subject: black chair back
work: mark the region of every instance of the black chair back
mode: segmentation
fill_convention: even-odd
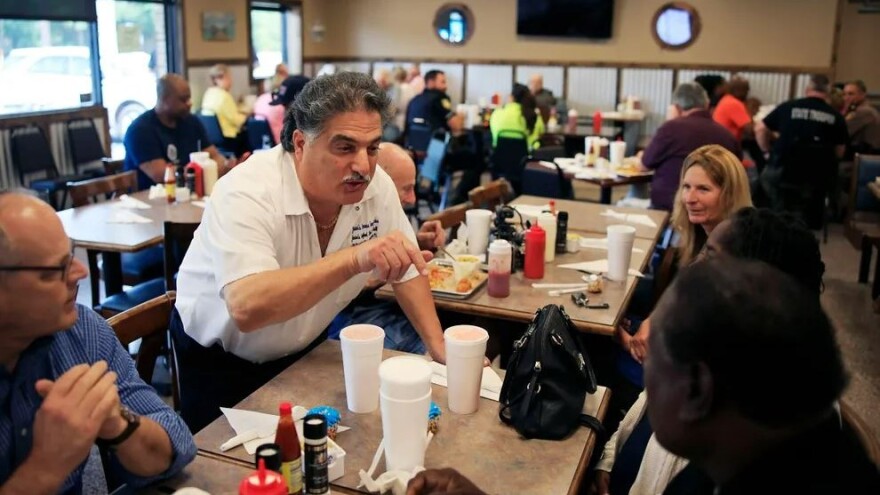
[[[67,132],[71,155],[76,173],[80,173],[80,166],[85,164],[102,161],[107,155],[93,121],[90,119],[78,119],[67,122]]]
[[[524,134],[519,137],[508,137],[514,135],[513,134],[499,135],[491,159],[491,170],[493,179],[500,178],[504,178],[508,180],[514,188],[517,195],[521,194],[521,182],[522,172],[525,165],[524,159],[528,156],[528,147],[526,137]]]
[[[176,290],[176,274],[193,239],[199,223],[178,223],[165,221],[164,226],[164,274],[166,290],[171,291]]]
[[[57,178],[59,175],[55,161],[51,151],[50,144],[42,128],[33,125],[14,128],[10,134],[11,155],[13,164],[18,173],[19,179],[22,185],[26,184],[25,176],[43,172],[46,179]]]
[[[579,153],[585,153],[585,140],[583,136],[575,135],[564,135],[564,146],[565,156],[572,157]]]
[[[868,183],[875,181],[876,177],[880,177],[880,155],[875,155],[857,154],[855,158],[854,168],[851,189],[854,191],[852,212],[867,212],[876,213],[880,212],[880,201],[867,187]]]
[[[560,167],[554,163],[556,169],[551,169],[540,164],[530,156],[522,173],[522,194],[536,196],[561,199],[573,199],[573,190],[571,180],[566,178]]]
[[[418,151],[425,152],[428,148],[434,132],[434,129],[425,123],[411,122],[406,128],[405,147]]]
[[[271,148],[276,144],[267,120],[261,119],[249,118],[246,123],[246,130],[249,149],[254,150],[259,150]]]
[[[200,115],[196,115],[204,127],[208,138],[212,142],[208,143],[202,143],[202,149],[206,148],[210,145],[213,145],[221,149],[225,141],[218,119],[215,115]]]

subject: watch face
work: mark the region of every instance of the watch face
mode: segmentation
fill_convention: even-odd
[[[120,415],[129,423],[139,423],[139,416],[125,405],[120,405]]]

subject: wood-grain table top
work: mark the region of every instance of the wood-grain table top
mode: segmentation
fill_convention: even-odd
[[[652,226],[636,224],[631,224],[636,230],[636,237],[656,241],[666,226],[669,220],[669,213],[661,210],[631,208],[572,200],[555,199],[556,211],[568,211],[568,229],[573,230],[597,233],[605,235],[607,226],[622,223],[620,220],[600,214],[609,209],[619,213],[647,215],[657,226]],[[549,199],[544,197],[530,196],[525,195],[516,198],[510,204],[515,205],[519,204],[539,206],[548,204]]]
[[[58,213],[67,234],[73,241],[77,247],[115,252],[133,252],[162,243],[163,238],[163,225],[165,221],[185,223],[195,223],[200,222],[205,209],[190,202],[169,204],[164,198],[148,200],[148,191],[139,191],[131,196],[150,205],[150,209],[128,209],[115,206],[118,200],[111,200],[79,207],[63,210]],[[108,223],[113,215],[120,210],[130,211],[140,216],[151,219],[151,223]]]
[[[426,468],[455,467],[488,493],[555,494],[575,493],[585,474],[596,440],[594,433],[585,427],[577,428],[571,436],[561,441],[523,440],[514,429],[502,424],[498,417],[498,403],[482,398],[479,410],[472,415],[458,415],[448,411],[446,387],[434,385],[432,399],[442,410],[439,429],[426,452]],[[354,414],[347,410],[341,351],[338,341],[326,341],[237,405],[241,409],[276,414],[279,402],[288,401],[306,407],[328,405],[337,409],[341,415],[340,424],[351,427],[350,431],[339,433],[336,441],[345,451],[345,475],[333,482],[334,488],[356,490],[359,483],[358,470],[368,469],[382,436],[381,413]],[[218,446],[236,434],[224,417],[220,417],[194,436],[201,453],[240,462],[252,462],[253,457],[240,446],[221,454]],[[601,420],[606,414],[609,394],[605,393],[596,416]],[[394,351],[384,350],[384,358],[404,354]],[[377,474],[385,470],[381,462]]]

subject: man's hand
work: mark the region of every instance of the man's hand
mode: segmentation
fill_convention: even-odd
[[[595,470],[593,479],[589,488],[588,493],[590,495],[608,495],[609,493],[610,473],[602,470]]]
[[[357,270],[361,273],[373,271],[376,278],[387,281],[397,281],[405,274],[410,265],[414,265],[420,274],[425,275],[427,271],[425,257],[422,252],[398,231],[394,231],[387,235],[371,240],[355,248],[355,261]]]
[[[417,238],[419,247],[424,250],[431,250],[445,245],[446,238],[446,234],[440,221],[436,220],[430,220],[423,223],[417,234]]]
[[[406,495],[414,495],[439,493],[459,495],[486,495],[468,479],[454,469],[448,468],[443,469],[433,469],[420,472],[413,478],[408,483]]]
[[[49,470],[54,469],[65,478],[88,456],[92,445],[106,422],[110,430],[112,415],[118,415],[119,401],[116,385],[116,373],[109,371],[106,362],[100,361],[91,366],[84,364],[73,367],[55,381],[39,380],[35,385],[36,391],[45,398],[34,419],[33,432],[33,442],[30,459]]]
[[[643,321],[638,330],[629,341],[629,345],[628,349],[633,358],[640,363],[643,363],[648,351],[647,341],[650,334],[650,318]]]

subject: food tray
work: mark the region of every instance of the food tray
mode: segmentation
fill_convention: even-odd
[[[486,282],[488,278],[488,274],[478,267],[470,276],[470,280],[471,286],[470,290],[463,292],[439,288],[432,288],[431,290],[434,295],[438,297],[454,299],[467,299],[482,287]],[[437,267],[448,268],[452,268],[452,262],[442,259],[434,259],[428,265],[429,271]]]

